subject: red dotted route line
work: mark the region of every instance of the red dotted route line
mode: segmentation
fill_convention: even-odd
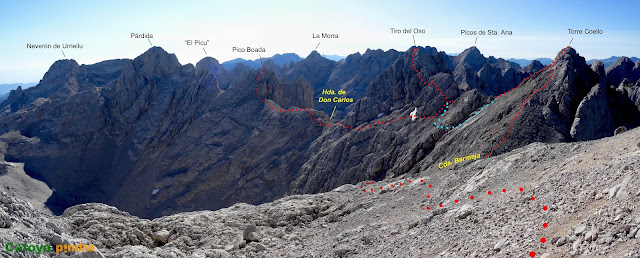
[[[280,112],[307,111],[309,112],[309,117],[312,121],[321,126],[326,127],[340,126],[346,129],[357,130],[364,130],[369,129],[377,125],[384,125],[399,121],[408,119],[415,118],[429,119],[434,118],[444,112],[447,105],[453,103],[453,101],[447,101],[439,111],[437,111],[435,115],[429,116],[401,116],[394,119],[384,121],[382,120],[371,122],[370,124],[358,127],[349,126],[342,123],[343,122],[338,122],[334,124],[331,124],[320,122],[317,118],[313,117],[311,109],[309,108],[282,109],[276,108],[267,100],[262,98],[259,92],[259,88],[260,84],[259,77],[266,72],[264,66],[260,73],[255,77],[256,83],[256,93],[260,101],[267,103],[268,106],[274,110]],[[412,52],[412,66],[416,72],[416,74],[420,79],[423,84],[429,86],[433,85],[446,100],[447,98],[445,95],[432,80],[428,85],[419,74],[419,70],[414,67],[414,58],[415,52],[417,49],[416,47]]]
[[[361,185],[360,184],[360,189],[363,189],[362,193],[373,193],[375,188],[377,187],[373,187],[376,181],[368,181]],[[406,185],[401,180],[396,183],[391,183],[386,185],[387,189],[391,189]],[[428,188],[432,188],[432,184],[425,184],[424,179],[420,179],[419,182],[411,180],[407,180],[409,184],[415,184],[415,183],[427,185]],[[542,226],[543,230],[547,228],[549,223],[543,221]],[[529,254],[530,257],[536,257],[536,251],[530,251]],[[539,241],[543,243],[547,242],[545,237],[541,237]],[[488,196],[492,196],[494,193],[490,190],[486,192]],[[455,198],[454,203],[456,204],[460,204],[461,200]],[[542,207],[543,212],[545,212],[549,209],[546,205]],[[507,187],[500,190],[503,194],[507,192]],[[469,200],[474,200],[475,196],[473,195],[469,195]],[[529,201],[534,201],[536,200],[535,196],[531,196]],[[522,193],[525,189],[521,187],[517,190]],[[443,203],[436,204],[441,208],[445,206]],[[431,206],[426,206],[426,210],[431,210]],[[385,189],[385,186],[380,186],[379,189],[381,190]],[[425,198],[430,199],[431,197],[428,193]],[[369,187],[369,190],[365,189]]]
[[[525,78],[515,87],[503,93],[496,96],[494,100],[518,88],[524,83],[531,79],[531,77],[542,73],[547,69],[551,67],[552,73],[547,80],[546,84],[532,92],[523,102],[518,109],[518,110],[510,123],[509,129],[505,136],[492,150],[486,157],[492,156],[495,150],[499,145],[504,143],[513,129],[513,125],[525,104],[537,93],[549,86],[551,80],[555,74],[555,70],[554,66],[559,59],[570,47],[565,47],[558,55],[552,63]],[[447,98],[437,86],[432,81],[428,84],[424,81],[419,73],[419,70],[414,66],[415,54],[417,48],[414,48],[412,52],[412,57],[411,64],[421,82],[425,85],[429,86],[432,84],[446,100]],[[368,192],[363,186],[360,186],[364,193],[373,192],[375,188],[370,188]],[[536,257],[536,251],[529,251],[529,257]],[[543,230],[548,227],[548,222],[543,222],[542,225]],[[545,237],[541,237],[539,241],[544,244],[547,241]],[[544,213],[548,211],[548,208],[545,204],[542,209]],[[366,181],[366,185],[372,185],[376,182],[372,181],[370,183]],[[455,199],[453,203],[459,204],[461,200]],[[537,199],[532,195],[529,200],[534,201]],[[396,184],[391,184],[387,187],[395,188]],[[474,196],[470,195],[468,200],[474,200]],[[491,196],[493,191],[488,191],[487,195]],[[518,188],[519,192],[523,192],[524,188]],[[507,189],[503,187],[502,192],[506,193]],[[443,203],[439,203],[438,206],[443,208]],[[429,210],[432,208],[428,205],[425,210]],[[403,186],[402,182],[398,182],[398,186]],[[431,199],[431,195],[426,195],[427,199]],[[424,183],[424,179],[420,179],[420,183]],[[384,190],[384,186],[380,186],[380,190]],[[409,179],[409,183],[413,183],[413,181]],[[427,186],[431,188],[432,184]],[[432,116],[427,118],[433,118]]]
[[[438,86],[432,80],[428,83],[423,79],[415,65],[415,54],[418,48],[412,49],[411,66],[422,84],[427,86],[434,86],[438,93],[443,96],[446,101],[442,108],[433,116],[406,116],[400,117],[386,121],[375,121],[368,125],[357,127],[353,127],[345,125],[339,122],[334,125],[339,125],[346,129],[361,130],[369,129],[376,125],[388,124],[410,118],[432,119],[444,112],[447,105],[453,103],[453,101],[449,101],[446,96]],[[492,156],[495,150],[499,145],[504,143],[513,129],[513,125],[525,104],[537,93],[547,87],[555,73],[554,65],[559,59],[570,47],[565,47],[552,63],[525,78],[515,87],[495,97],[494,100],[518,88],[533,76],[540,74],[551,66],[553,71],[546,84],[533,92],[526,98],[520,106],[516,114],[510,123],[509,129],[505,136],[492,150],[486,157]],[[320,126],[331,127],[335,124],[330,124],[323,123],[314,118],[310,108],[280,109],[275,108],[272,104],[261,97],[259,93],[259,76],[265,73],[264,66],[262,70],[256,77],[256,93],[260,101],[264,102],[275,111],[281,112],[308,111],[310,119]],[[532,251],[528,254],[532,257],[535,257],[536,253]],[[548,227],[548,223],[544,222],[542,225],[544,229]],[[546,243],[546,238],[542,237],[539,242]],[[364,193],[368,192],[363,186],[360,186]],[[376,182],[366,182],[366,185],[372,185]],[[453,203],[458,204],[461,203],[457,198]],[[548,211],[547,206],[543,206],[543,211]],[[398,182],[398,186],[403,186],[403,182]],[[472,194],[468,199],[475,200]],[[501,192],[505,193],[507,191],[504,187]],[[487,194],[492,196],[492,191],[488,191]],[[374,188],[370,188],[369,192],[374,192]],[[519,188],[519,192],[523,192],[524,188]],[[531,201],[535,201],[535,197],[531,196]],[[394,188],[396,184],[391,184],[390,187]],[[420,179],[420,183],[424,183],[424,179]],[[380,186],[380,190],[384,190],[384,186]],[[427,199],[431,199],[431,195],[427,195]],[[443,207],[442,202],[437,205]],[[431,209],[428,205],[425,210]],[[414,183],[410,179],[409,184]],[[432,184],[427,186],[431,188]]]
[[[495,144],[495,147],[492,147],[490,153],[484,156],[486,157],[493,156],[495,149],[505,142],[509,136],[512,132],[514,123],[520,114],[520,112],[526,103],[537,93],[548,87],[552,78],[555,74],[555,68],[553,67],[559,59],[570,47],[568,46],[561,51],[552,63],[546,66],[534,74],[533,74],[528,77],[524,80],[531,78],[529,77],[540,74],[545,70],[551,67],[552,73],[547,80],[546,84],[537,89],[530,94],[523,102],[518,109],[511,122],[510,121],[509,129],[502,140]],[[521,83],[518,85],[522,85],[522,81]],[[515,87],[518,88],[518,86]]]
[[[411,66],[422,84],[427,86],[434,86],[438,93],[443,96],[446,101],[442,108],[434,115],[430,116],[403,116],[393,119],[385,121],[375,121],[367,125],[356,127],[346,125],[341,122],[334,124],[323,123],[313,116],[310,108],[279,109],[274,107],[271,102],[267,101],[260,96],[259,89],[259,76],[265,73],[265,67],[256,77],[256,93],[260,101],[264,102],[275,111],[282,112],[305,111],[309,111],[309,118],[318,125],[325,127],[333,127],[334,125],[338,125],[346,129],[357,130],[365,130],[377,125],[384,125],[403,120],[413,118],[430,119],[438,117],[443,112],[446,110],[447,105],[453,103],[453,101],[449,101],[446,96],[438,86],[431,80],[428,84],[419,73],[420,71],[415,65],[415,55],[418,49],[417,47],[414,47],[412,51],[411,60]],[[489,154],[484,157],[488,157],[493,155],[496,147],[497,148],[506,141],[513,129],[513,125],[522,108],[534,94],[540,91],[548,86],[550,81],[554,74],[553,72],[546,85],[537,90],[524,100],[517,113],[512,120],[509,129],[504,138],[497,143],[492,148]],[[513,90],[518,89],[522,84],[527,82],[533,76],[541,73],[545,70],[554,65],[564,52],[570,48],[568,47],[561,52],[552,63],[525,78],[516,86],[500,94],[494,98],[494,100],[509,93]]]

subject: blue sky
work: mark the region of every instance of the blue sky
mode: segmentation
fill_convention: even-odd
[[[26,48],[26,43],[81,43],[85,47],[80,50],[65,50],[65,56],[85,65],[114,58],[134,58],[150,48],[149,41],[129,38],[132,32],[153,34],[152,43],[176,55],[182,64],[194,63],[206,56],[202,48],[184,44],[186,39],[211,40],[205,48],[209,55],[221,61],[237,58],[258,59],[257,53],[232,53],[232,47],[265,47],[267,51],[263,56],[293,52],[305,57],[320,43],[318,51],[323,54],[346,55],[357,52],[364,52],[367,48],[404,51],[414,44],[410,34],[391,34],[389,28],[423,27],[428,33],[415,36],[417,45],[432,46],[449,53],[460,52],[474,44],[475,36],[460,36],[460,30],[512,30],[514,36],[480,36],[476,45],[485,56],[524,58],[552,57],[574,37],[572,45],[587,59],[608,57],[614,55],[640,56],[640,29],[634,13],[640,10],[640,1],[582,1],[578,2],[538,1],[297,1],[260,1],[244,0],[240,1],[46,1],[4,1],[0,10],[0,50],[0,83],[27,82],[39,80],[54,61],[64,58],[60,50],[35,50]],[[581,29],[603,29],[604,35],[568,35],[568,28]],[[312,33],[339,33],[339,39],[313,39]]]

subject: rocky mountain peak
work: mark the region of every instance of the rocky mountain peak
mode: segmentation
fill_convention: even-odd
[[[597,73],[599,77],[598,84],[603,85],[601,86],[606,86],[606,77],[605,66],[603,62],[599,60],[597,60],[590,64],[591,70]]]
[[[558,53],[559,58],[557,59],[555,73],[560,78],[565,78],[569,79],[568,82],[559,82],[556,84],[562,88],[560,91],[568,90],[572,94],[581,98],[585,96],[591,88],[593,86],[598,82],[598,75],[586,64],[586,60],[576,52],[575,48],[567,48],[567,49]],[[579,94],[573,91],[581,92]]]
[[[133,64],[135,69],[141,70],[144,74],[149,75],[154,73],[158,74],[163,75],[167,74],[182,66],[178,61],[177,57],[173,54],[170,54],[160,47],[152,47],[144,53],[133,60]]]
[[[79,64],[73,59],[61,59],[56,61],[51,65],[50,70],[59,70],[67,68],[73,68],[79,66]]]
[[[318,52],[314,50],[304,59],[294,64],[293,66],[283,77],[285,82],[294,82],[303,79],[308,81],[313,87],[317,94],[325,86],[328,79],[336,62],[322,57]]]
[[[294,82],[282,82],[278,80],[275,74],[271,71],[267,71],[264,75],[260,90],[260,93],[263,98],[272,100],[281,107],[285,108],[296,107],[303,107],[301,108],[313,107],[314,103],[313,98],[313,88],[305,79],[300,79]]]
[[[609,67],[608,66],[607,70],[613,70],[617,68],[615,67],[629,67],[633,68],[635,65],[635,63],[629,58],[625,56],[621,57]]]
[[[587,69],[591,71],[590,67],[586,64],[586,60],[576,52],[575,48],[567,48],[564,52],[560,51],[557,56],[558,58],[556,62],[556,70],[560,70],[563,68],[570,69],[579,69],[579,71],[573,71],[576,72],[580,72]]]
[[[367,49],[363,55],[363,57],[367,57],[380,55],[385,53],[386,52],[381,49],[371,49],[367,48]]]
[[[318,52],[315,50],[314,50],[305,58],[309,60],[325,59],[327,58],[322,57],[322,55]]]
[[[196,64],[195,70],[197,75],[198,74],[211,73],[216,75],[221,73],[222,72],[222,68],[218,61],[214,58],[210,57],[206,57],[202,59]]]
[[[481,53],[478,48],[474,46],[465,50],[459,55],[454,59],[457,59],[457,64],[467,64],[476,70],[478,70],[482,68],[482,67],[486,62],[485,58]]]
[[[262,64],[265,69],[270,70],[276,72],[277,75],[280,69],[282,69],[280,66],[271,59],[268,59],[264,61],[263,64]]]
[[[42,80],[46,80],[59,77],[68,74],[74,69],[78,67],[79,67],[79,65],[75,60],[71,59],[62,59],[53,63],[49,69],[45,74]]]
[[[363,57],[338,64],[314,52],[281,74],[268,68],[276,62],[264,60],[266,70],[262,73],[242,64],[217,76],[210,72],[220,68],[216,59],[206,57],[195,66],[188,65],[176,70],[179,65],[174,56],[159,48],[151,49],[133,61],[123,63],[122,74],[112,81],[111,69],[97,69],[89,74],[79,68],[76,76],[62,82],[64,97],[40,106],[31,105],[29,111],[0,119],[0,135],[14,129],[35,140],[28,146],[13,143],[7,149],[10,159],[27,162],[27,168],[57,189],[54,200],[63,208],[82,202],[104,202],[140,216],[151,217],[182,211],[223,208],[239,202],[256,204],[272,200],[289,193],[312,193],[367,179],[377,180],[405,173],[438,175],[437,163],[457,155],[476,152],[488,153],[517,113],[518,131],[495,153],[502,154],[534,142],[556,142],[598,138],[608,134],[588,130],[597,126],[608,132],[627,118],[612,116],[626,107],[613,105],[609,98],[626,95],[613,93],[605,84],[597,87],[598,75],[571,49],[563,52],[553,75],[550,67],[526,80],[518,89],[502,96],[494,104],[491,96],[508,91],[522,81],[522,75],[502,59],[484,58],[476,48],[470,48],[459,57],[451,57],[430,47],[398,51],[368,50]],[[331,110],[340,111],[341,106],[334,104],[323,110],[315,100],[313,91],[324,89],[344,89],[355,99],[341,123],[350,127],[378,123],[369,130],[349,130],[339,126],[323,127],[317,123],[337,122],[339,118],[329,119]],[[457,125],[455,129],[436,128],[424,118],[410,121],[401,118],[412,114],[432,116],[444,108],[451,99],[446,116],[441,116],[443,125]],[[47,90],[29,95],[33,90],[26,89],[26,101],[15,102],[21,105],[40,97],[54,100],[55,95]],[[610,116],[613,127],[603,127],[603,116]],[[474,70],[472,66],[477,61],[483,61],[481,70]],[[517,108],[525,98],[527,103],[520,114]],[[307,112],[285,111],[299,108],[311,108]],[[74,82],[93,82],[75,87]],[[225,91],[217,91],[219,81]],[[193,76],[196,70],[206,76]],[[82,189],[97,189],[88,194]],[[454,72],[453,60],[459,61]],[[67,176],[74,180],[59,180]]]
[[[448,67],[454,71],[453,74],[459,89],[466,90],[477,89],[481,90],[483,94],[494,95],[502,93],[515,85],[522,79],[525,73],[517,63],[507,61],[501,58],[490,57],[485,58],[476,47],[471,47],[462,52],[460,55],[447,58],[446,62]],[[435,54],[436,49],[430,50]],[[429,51],[429,48],[424,49]]]
[[[460,55],[482,55],[480,51],[475,45],[464,50]]]
[[[565,59],[572,57],[579,56],[577,52],[574,48],[570,47],[565,50],[564,49],[558,52],[558,55],[561,55],[560,60]],[[564,50],[564,54],[563,52]]]
[[[636,67],[635,71],[634,73],[634,68],[636,65],[632,60],[625,56],[621,57],[614,63],[606,69],[607,81],[608,86],[616,86],[620,84],[625,78],[631,81],[635,81],[639,79],[640,73]]]
[[[540,62],[538,60],[534,60],[528,65],[523,68],[523,71],[527,73],[534,73],[544,68],[544,65]]]
[[[601,69],[604,70],[604,63],[598,59],[590,64],[590,68],[591,67],[593,71],[600,71]]]

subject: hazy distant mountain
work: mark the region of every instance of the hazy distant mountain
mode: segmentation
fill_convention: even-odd
[[[335,61],[339,61],[345,59],[345,57],[344,56],[334,55],[323,55],[321,56],[327,59]]]
[[[604,64],[605,68],[608,67],[613,64],[619,59],[622,58],[619,56],[612,56],[609,58],[603,59],[599,59]],[[635,57],[630,57],[629,59],[634,62],[636,62],[640,60],[639,58]],[[598,59],[592,59],[587,61],[587,64],[590,64],[598,60]]]
[[[32,82],[30,83],[18,83],[4,84],[0,84],[0,101],[7,97],[3,95],[7,94],[12,90],[16,89],[19,86],[21,86],[23,90],[24,89],[31,87],[36,85],[38,83]]]
[[[552,61],[552,59],[546,58],[540,58],[532,60],[528,59],[519,59],[511,58],[506,60],[517,63],[521,66],[524,67],[532,63],[532,61],[537,60],[542,64],[546,66],[547,65],[549,65]]]
[[[255,60],[252,61],[240,58],[238,58],[224,62],[221,64],[225,70],[229,71],[233,69],[237,64],[242,63],[253,68],[256,68],[254,64],[254,62]],[[259,64],[259,59],[258,62]]]
[[[287,53],[283,54],[277,54],[271,57],[265,58],[262,59],[262,63],[267,60],[272,60],[276,64],[282,66],[291,64],[291,62],[296,63],[303,59],[296,54],[292,53]],[[239,63],[241,63],[255,69],[255,68],[259,68],[263,66],[260,59],[252,60],[248,60],[240,58],[237,58],[232,60],[224,62],[221,64],[224,69],[228,71],[232,70]]]
[[[4,101],[9,95],[9,93],[4,93],[6,94],[0,95],[0,102]]]

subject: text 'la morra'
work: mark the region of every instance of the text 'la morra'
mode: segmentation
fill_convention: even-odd
[[[332,34],[326,33],[316,34],[312,33],[313,38],[338,38],[338,34]]]

